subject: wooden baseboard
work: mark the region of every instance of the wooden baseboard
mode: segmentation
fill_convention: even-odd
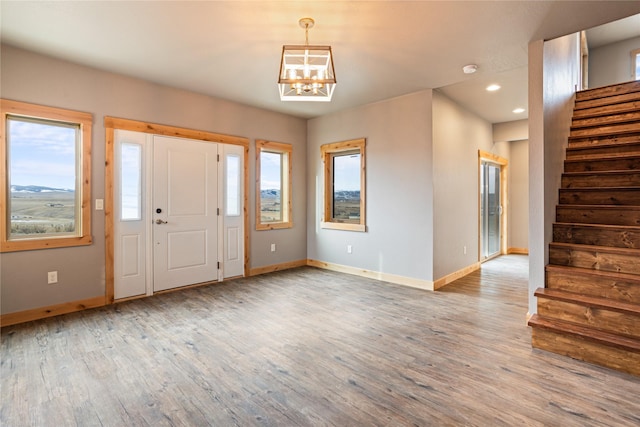
[[[3,314],[0,317],[0,324],[2,327],[55,316],[103,306],[105,305],[105,295],[93,298],[58,304],[50,306],[27,310],[18,312]]]
[[[473,264],[436,280],[434,283],[434,291],[458,279],[479,269],[480,267],[480,261]]]
[[[427,290],[434,290],[433,282],[426,280],[418,279],[402,276],[374,271],[348,266],[309,259],[307,261],[307,265],[315,267],[359,276],[387,282]]]
[[[507,249],[507,254],[515,254],[528,255],[529,253],[528,248],[514,248],[512,247]]]
[[[249,275],[252,276],[278,271],[299,267],[308,265],[306,258],[301,260],[293,261],[284,263],[276,264],[262,267],[258,267],[250,269]]]

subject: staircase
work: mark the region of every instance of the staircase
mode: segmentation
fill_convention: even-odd
[[[577,93],[565,164],[553,232],[553,241],[549,246],[549,264],[546,268],[546,286],[535,291],[538,298],[538,313],[530,319],[533,347],[568,356],[640,376],[640,80],[629,83],[584,91]]]

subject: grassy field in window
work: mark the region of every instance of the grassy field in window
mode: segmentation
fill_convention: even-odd
[[[75,192],[11,192],[11,205],[10,220],[12,237],[18,237],[31,234],[74,233],[75,213]]]
[[[277,222],[282,221],[282,209],[279,197],[268,196],[266,197],[261,197],[261,210],[260,212],[261,222],[265,223],[270,222]]]

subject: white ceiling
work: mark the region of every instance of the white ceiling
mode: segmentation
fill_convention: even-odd
[[[309,118],[429,88],[437,88],[491,122],[502,122],[525,118],[527,114],[516,116],[511,111],[518,106],[527,107],[527,51],[529,41],[554,38],[640,12],[640,1],[247,1],[16,1],[0,0],[0,39],[5,43],[102,69],[279,112]],[[309,34],[310,44],[329,44],[333,47],[338,84],[332,103],[284,102],[279,101],[276,83],[282,44],[304,43],[304,32],[298,25],[298,19],[309,16],[317,22]],[[466,76],[461,68],[468,63],[478,64],[479,72]],[[489,83],[499,83],[503,87],[499,92],[489,93],[483,89]]]

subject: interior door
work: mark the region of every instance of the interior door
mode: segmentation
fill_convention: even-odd
[[[485,260],[500,254],[501,250],[501,226],[502,206],[501,196],[500,165],[482,160],[481,170],[480,206],[481,214],[481,251],[482,259]]]
[[[218,175],[217,166],[218,145],[214,143],[159,136],[154,136],[153,163],[153,193],[152,206],[153,236],[154,292],[192,284],[218,280],[217,250],[218,240],[217,231],[218,227],[217,202]]]

